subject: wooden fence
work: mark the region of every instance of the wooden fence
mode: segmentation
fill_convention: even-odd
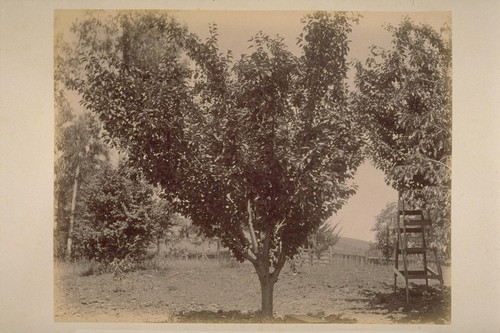
[[[337,248],[333,247],[328,250],[323,252],[319,257],[310,249],[301,249],[299,254],[294,259],[295,265],[302,266],[327,265],[394,265],[394,257],[388,260],[384,259],[381,255],[372,251],[366,251],[356,248]],[[211,249],[206,250],[203,246],[193,249],[181,248],[172,253],[168,253],[168,256],[185,260],[208,260],[232,257],[226,248],[215,251]],[[402,267],[402,260],[400,264]]]
[[[309,249],[302,249],[300,253],[295,260],[298,265],[307,265],[311,266],[316,265],[347,265],[351,264],[364,265],[379,265],[393,263],[393,259],[388,261],[381,257],[369,256],[369,252],[363,253],[346,253],[335,250],[331,248],[329,250],[322,253],[319,257]]]

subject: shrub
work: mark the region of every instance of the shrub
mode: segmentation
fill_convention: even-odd
[[[137,262],[143,260],[147,253],[147,248],[153,239],[155,228],[154,224],[148,216],[148,210],[152,204],[152,189],[136,175],[122,165],[117,170],[109,168],[96,177],[85,190],[84,202],[85,212],[82,221],[75,226],[74,235],[74,256],[109,264],[116,259],[121,260],[125,259]]]

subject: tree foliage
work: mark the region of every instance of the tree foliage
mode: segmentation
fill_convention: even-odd
[[[372,231],[375,231],[375,241],[374,245],[376,249],[380,250],[384,258],[388,261],[394,254],[396,248],[397,242],[396,230],[397,226],[397,203],[393,202],[388,204],[379,214],[376,218],[376,222],[374,228],[373,226]]]
[[[101,140],[102,130],[100,122],[95,115],[89,112],[77,112],[68,98],[68,79],[71,73],[78,72],[79,65],[70,55],[73,51],[63,40],[61,35],[56,35],[54,51],[54,77],[55,135],[54,196],[55,200],[54,211],[55,222],[54,235],[54,255],[58,258],[65,257],[69,247],[71,251],[71,242],[73,222],[82,215],[80,188],[85,185],[90,177],[104,168],[109,162],[109,147]]]
[[[388,50],[373,46],[372,53],[364,65],[357,63],[356,83],[359,92],[356,96],[356,103],[369,137],[371,155],[377,167],[386,173],[388,182],[399,191],[403,193],[405,199],[415,206],[434,211],[439,227],[438,233],[447,234],[450,226],[451,206],[451,114],[452,110],[451,71],[451,44],[449,31],[444,28],[441,34],[426,25],[418,25],[407,18],[398,26],[388,26],[387,30],[393,35],[392,48]],[[441,247],[447,246],[450,239],[442,238]]]
[[[239,260],[249,260],[254,266],[260,279],[263,295],[263,313],[268,316],[272,314],[272,288],[287,257],[292,257],[306,240],[310,232],[339,209],[355,191],[349,181],[362,160],[360,130],[349,108],[345,81],[347,70],[348,35],[354,18],[344,13],[314,13],[303,18],[304,29],[298,41],[303,53],[298,57],[288,51],[282,38],[268,36],[261,31],[249,40],[249,52],[233,63],[231,52],[223,53],[219,51],[217,26],[211,25],[209,38],[201,40],[163,13],[121,13],[108,22],[88,19],[74,29],[80,35],[78,48],[84,73],[71,80],[83,99],[83,104],[98,115],[115,144],[128,153],[130,164],[141,170],[151,182],[159,184],[170,193],[177,209],[192,220],[208,236],[218,236]],[[94,33],[105,28],[106,34]],[[145,58],[149,53],[157,56]]]
[[[100,124],[92,114],[88,113],[77,116],[73,115],[70,106],[60,91],[56,98],[56,104],[57,108],[56,119],[55,162],[55,179],[54,183],[55,205],[55,257],[63,257],[66,251],[65,247],[71,232],[70,220],[77,218],[81,215],[81,202],[79,192],[80,187],[85,184],[90,176],[104,167],[108,162],[108,152],[107,148],[100,139]]]
[[[116,169],[110,166],[99,172],[82,190],[83,196],[84,213],[75,231],[75,256],[98,261],[108,265],[115,259],[129,259],[133,261],[139,261],[147,255],[147,249],[159,231],[159,223],[165,223],[158,208],[164,206],[154,194],[153,187],[145,182],[138,173],[126,167],[122,163]]]
[[[148,211],[148,217],[152,225],[153,231],[153,236],[156,240],[157,250],[157,255],[161,254],[160,253],[160,244],[165,241],[171,227],[177,224],[178,219],[174,214],[173,208],[170,202],[169,202],[162,197],[162,193],[156,188],[153,194],[152,201]]]

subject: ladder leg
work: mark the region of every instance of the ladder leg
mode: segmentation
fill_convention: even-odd
[[[406,277],[405,282],[405,290],[406,302],[408,305],[409,301],[409,289],[408,280]]]
[[[393,285],[394,292],[397,292],[397,274],[394,273],[394,287]]]
[[[399,268],[399,258],[398,254],[399,248],[399,229],[397,232],[397,240],[395,252],[395,267],[397,271]],[[398,291],[397,290],[397,277],[398,277],[396,273],[394,273],[394,292]]]
[[[440,286],[442,296],[444,299],[444,281],[442,269],[438,254],[436,248],[433,249],[438,274]]]
[[[422,228],[422,248],[424,249],[423,256],[423,269],[427,277],[428,272],[427,253],[427,247],[425,233],[426,235],[426,229],[423,225]],[[426,287],[426,291],[428,291],[429,286],[429,282],[428,278],[425,279]],[[422,210],[421,215],[421,219],[424,220],[425,218],[424,213]]]

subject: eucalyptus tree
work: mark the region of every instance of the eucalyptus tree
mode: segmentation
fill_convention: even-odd
[[[386,173],[388,182],[411,202],[432,211],[440,227],[436,229],[436,236],[442,249],[448,248],[451,210],[451,141],[452,101],[451,78],[451,32],[445,26],[440,33],[427,25],[414,23],[406,17],[398,26],[388,26],[387,30],[392,34],[392,48],[386,49],[374,46],[372,52],[365,65],[357,64],[356,84],[359,91],[356,97],[356,107],[369,137],[371,155],[377,167]]]
[[[76,221],[81,213],[81,198],[79,194],[81,186],[86,182],[99,170],[106,166],[109,161],[109,153],[108,146],[103,142],[101,125],[96,116],[87,111],[77,111],[71,103],[71,96],[68,83],[71,73],[76,73],[79,68],[78,62],[71,56],[73,50],[64,41],[61,35],[57,34],[55,39],[54,56],[54,87],[55,127],[54,156],[55,161],[54,168],[54,214],[55,218],[54,233],[54,252],[56,257],[64,257],[68,259],[72,257],[73,230]]]
[[[90,113],[85,113],[77,116],[72,114],[69,104],[60,91],[56,98],[57,107],[56,124],[55,157],[55,243],[56,255],[61,256],[65,254],[67,258],[71,258],[74,225],[77,217],[80,205],[77,204],[79,200],[79,190],[83,182],[87,180],[98,170],[108,163],[108,153],[106,145],[101,141],[100,134],[101,129],[98,120]],[[65,250],[61,247],[65,242]]]
[[[315,13],[305,16],[302,22],[304,29],[297,42],[302,52],[298,57],[289,51],[283,39],[258,32],[249,42],[249,53],[234,61],[230,52],[219,51],[217,25],[210,25],[210,35],[205,41],[191,33],[167,14],[158,12],[135,13],[121,13],[108,22],[92,20],[85,21],[75,28],[83,42],[78,47],[84,71],[74,83],[86,107],[98,114],[114,144],[126,152],[132,165],[142,171],[151,182],[161,186],[179,212],[188,217],[209,237],[218,236],[238,260],[252,263],[260,281],[262,296],[262,313],[266,318],[273,315],[273,289],[287,258],[293,257],[312,231],[339,209],[356,190],[350,181],[362,159],[361,127],[357,124],[349,106],[346,79],[347,69],[348,35],[356,18],[343,13]],[[100,34],[87,27],[93,23],[96,30],[107,29],[108,33]],[[92,45],[107,45],[97,49]]]

